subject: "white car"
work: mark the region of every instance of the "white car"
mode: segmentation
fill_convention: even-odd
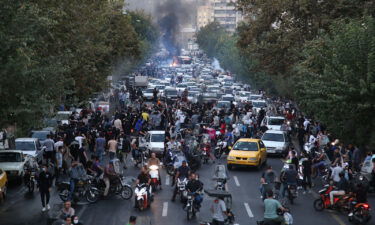
[[[143,147],[149,151],[149,153],[155,152],[157,155],[162,155],[164,151],[165,131],[149,131],[145,136],[144,138],[141,138],[140,143],[140,147]]]
[[[190,91],[189,90],[187,99],[189,102],[196,103],[198,102],[198,98],[199,92],[197,91]]]
[[[284,117],[278,116],[267,116],[263,119],[262,124],[262,126],[266,126],[268,129],[269,130],[279,130],[281,129],[281,125],[284,123],[285,119]]]
[[[176,90],[180,93],[181,93],[186,89],[189,87],[185,84],[183,83],[181,83],[176,85]]]
[[[152,100],[153,98],[153,94],[154,88],[147,88],[147,89],[143,91],[143,97],[147,100]]]
[[[267,130],[263,135],[261,139],[266,147],[267,154],[278,154],[280,155],[286,153],[287,150],[290,142],[287,133],[283,131],[271,130]]]
[[[8,176],[8,178],[13,179],[13,178],[18,179],[22,179],[24,174],[24,166],[27,161],[31,156],[25,155],[24,155],[22,151],[14,150],[4,150],[0,151],[0,168],[6,172]]]
[[[15,149],[22,152],[22,153],[26,155],[30,155],[37,158],[39,160],[40,160],[42,156],[41,145],[39,140],[37,139],[39,138],[18,138],[16,139],[15,140]]]
[[[259,94],[251,94],[250,96],[250,100],[257,100],[262,99],[263,96]]]
[[[239,102],[244,101],[248,101],[251,94],[251,92],[244,91],[240,91],[240,93],[239,91],[235,97],[235,100]]]
[[[69,126],[70,121],[69,123],[69,118],[72,114],[74,112],[70,111],[58,111],[56,115],[56,117],[57,121],[61,123],[62,125],[64,124],[68,124]]]
[[[267,105],[266,101],[264,100],[252,100],[251,103],[252,101],[253,111],[256,113],[260,112],[258,111],[261,110],[262,108],[265,109],[266,109]]]

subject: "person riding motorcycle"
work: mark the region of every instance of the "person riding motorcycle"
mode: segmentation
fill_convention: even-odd
[[[264,214],[264,225],[279,224],[284,225],[285,223],[284,219],[283,217],[278,215],[277,211],[279,210],[286,211],[286,210],[281,204],[278,200],[274,199],[273,196],[274,195],[272,190],[269,190],[267,193],[267,197],[264,201],[264,205],[265,209]]]
[[[294,167],[294,165],[290,163],[288,169],[286,169],[282,178],[282,194],[281,194],[283,198],[285,197],[285,193],[288,189],[289,184],[290,185],[294,185],[297,186],[297,183],[298,173]]]
[[[160,163],[160,160],[157,158],[155,153],[153,153],[155,152],[151,153],[151,159],[150,157],[147,163],[148,168],[150,168],[150,166],[154,165],[159,167]],[[160,190],[161,188],[162,190],[162,183],[160,173],[160,169],[158,169],[159,179]]]
[[[341,196],[345,195],[347,190],[348,190],[349,186],[348,182],[345,177],[345,174],[343,173],[341,173],[339,174],[340,180],[335,187],[335,190],[331,191],[329,195],[330,195],[330,201],[332,207],[334,204],[334,196]]]
[[[260,191],[262,195],[262,199],[266,199],[266,193],[269,191],[267,190],[272,190],[274,185],[276,181],[276,173],[272,168],[272,166],[268,166],[266,171],[263,172],[260,180],[261,184]],[[265,184],[268,184],[266,189]]]
[[[73,161],[71,167],[70,172],[69,170],[70,182],[70,194],[69,199],[72,199],[76,184],[86,173],[83,167],[79,162],[75,161]]]
[[[137,178],[136,183],[136,185],[141,184],[146,184],[147,190],[147,198],[150,199],[151,193],[150,187],[151,179],[148,173],[147,166],[143,166],[141,169],[141,171]],[[137,201],[135,201],[135,207],[139,207],[137,205]],[[136,199],[136,196],[135,197]]]
[[[201,194],[197,193],[203,189],[203,184],[202,182],[198,180],[198,178],[195,173],[190,174],[190,178],[186,186],[188,193],[193,194],[195,198],[194,201],[197,207],[197,209],[198,211],[201,206],[201,202],[203,201],[203,198]]]
[[[108,194],[110,187],[111,180],[113,183],[113,180],[118,178],[118,176],[114,168],[113,161],[111,160],[105,168],[104,171],[104,175],[103,180],[105,184],[105,188],[103,196],[106,197]]]
[[[177,183],[178,178],[184,179],[182,178],[188,178],[190,174],[191,170],[190,169],[187,165],[187,163],[185,159],[182,163],[182,164],[177,170],[176,175],[175,173],[175,178],[173,180],[172,186],[176,183]],[[177,184],[173,192],[172,201],[175,201],[175,198],[177,194],[178,189]]]

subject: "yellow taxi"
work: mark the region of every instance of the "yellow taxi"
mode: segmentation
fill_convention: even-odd
[[[261,139],[241,138],[234,144],[227,158],[227,166],[230,171],[234,165],[254,166],[260,169],[263,164],[266,163],[267,157],[266,147],[265,146]]]
[[[4,200],[5,198],[6,193],[7,189],[7,182],[8,184],[7,176],[6,172],[4,170],[0,169],[0,200]]]

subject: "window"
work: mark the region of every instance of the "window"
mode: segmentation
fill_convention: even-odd
[[[263,142],[261,141],[259,141],[259,144],[260,148],[265,148],[265,146]]]
[[[22,162],[22,159],[21,154],[8,152],[4,152],[6,153],[1,153],[0,156],[0,162]]]
[[[233,146],[233,150],[250,151],[258,151],[258,146],[256,142],[238,142]]]
[[[284,119],[273,118],[269,118],[268,126],[269,125],[282,125],[284,123]]]
[[[286,140],[284,140],[284,136],[283,134],[269,133],[265,133],[262,138],[262,140],[267,141],[283,142]]]

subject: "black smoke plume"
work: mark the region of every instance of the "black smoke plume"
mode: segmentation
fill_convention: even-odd
[[[188,4],[182,0],[166,0],[159,4],[156,11],[158,19],[158,23],[160,27],[162,34],[161,40],[165,47],[169,52],[171,56],[176,56],[180,54],[180,48],[178,44],[177,38],[181,28],[185,23],[190,22],[193,6]]]

